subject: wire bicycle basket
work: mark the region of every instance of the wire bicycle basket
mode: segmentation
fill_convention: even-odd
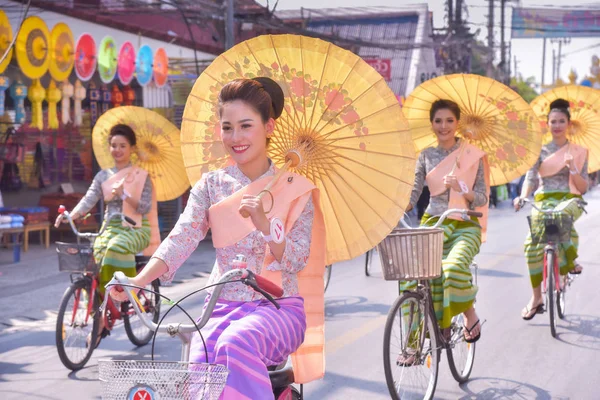
[[[571,232],[573,225],[573,217],[570,215],[563,212],[555,212],[551,213],[539,213],[527,217],[531,235],[532,241],[535,244],[546,243],[551,241],[558,243],[568,243],[571,239]]]
[[[99,360],[99,376],[101,383],[103,400],[128,400],[134,397],[137,392],[141,393],[138,397],[150,400],[158,399],[163,400],[217,400],[225,386],[228,374],[227,368],[223,365],[216,364],[167,361],[129,360],[106,360]]]
[[[396,228],[378,246],[378,251],[380,258],[384,279],[398,281],[423,280],[435,278],[441,276],[441,266],[443,254],[443,230],[439,228],[422,228],[416,229]]]
[[[72,243],[56,242],[56,248],[59,264],[59,271],[68,272],[97,273],[99,268],[99,267],[95,262],[93,254],[93,247],[91,243]]]

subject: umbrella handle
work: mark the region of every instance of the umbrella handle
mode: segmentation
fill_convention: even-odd
[[[268,192],[270,192],[271,188],[276,184],[279,179],[289,168],[293,164],[293,160],[289,159],[286,163],[277,173],[273,178],[267,185],[257,196],[258,200],[262,200],[263,196]],[[247,218],[251,215],[246,211],[239,211],[243,218]],[[273,208],[271,206],[271,211]]]

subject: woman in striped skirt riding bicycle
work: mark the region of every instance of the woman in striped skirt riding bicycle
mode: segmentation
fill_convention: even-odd
[[[535,193],[534,200],[540,203],[542,209],[550,209],[565,206],[567,201],[573,198],[580,198],[588,189],[588,150],[569,141],[568,134],[571,124],[569,106],[569,102],[561,98],[550,103],[550,111],[548,115],[548,126],[552,135],[552,141],[542,147],[539,159],[527,174],[522,190],[521,195],[514,200],[514,206],[517,211],[520,207],[521,199],[526,198],[530,195],[534,187],[539,186]],[[532,297],[521,313],[523,319],[530,320],[539,312],[543,310],[543,302],[541,286],[543,271],[543,260],[545,243],[535,243],[529,233],[525,242],[525,252],[533,293]],[[561,250],[559,261],[560,274],[564,276],[568,273],[577,274],[582,273],[582,267],[575,261],[577,257],[578,235],[574,228],[571,228],[571,242],[560,244]],[[581,210],[577,207],[569,207],[564,210],[575,219],[581,215]],[[532,225],[543,221],[533,219]],[[533,231],[544,228],[532,226]]]
[[[421,221],[422,225],[433,226],[440,215],[450,208],[487,210],[487,193],[489,193],[487,160],[483,151],[455,136],[460,118],[460,108],[455,102],[441,99],[433,103],[430,112],[430,120],[438,141],[438,146],[424,149],[419,156],[415,172],[415,180],[410,201],[409,210],[415,206],[426,182],[430,191],[430,202]],[[444,240],[442,275],[431,282],[432,298],[436,315],[441,329],[450,328],[452,317],[463,313],[465,318],[464,335],[466,341],[473,342],[479,340],[481,327],[474,305],[477,289],[472,280],[470,266],[482,243],[482,229],[475,224],[450,217],[443,222]],[[409,282],[400,284],[400,290],[408,290],[415,287],[416,282]],[[485,227],[485,217],[479,222]]]
[[[82,219],[102,198],[105,203],[105,223],[109,224],[106,231],[94,241],[94,257],[100,266],[98,291],[104,292],[104,287],[116,271],[121,271],[132,277],[136,275],[135,255],[143,251],[152,253],[160,242],[158,226],[155,222],[151,227],[150,219],[153,203],[153,190],[151,178],[147,172],[131,164],[131,156],[135,150],[136,136],[132,128],[124,124],[116,124],[110,131],[107,143],[110,147],[110,153],[114,160],[116,166],[98,172],[85,195],[72,211],[71,216],[73,220]],[[133,226],[118,219],[107,220],[113,213],[122,213],[135,221],[137,225]],[[100,332],[96,345],[109,333],[103,327],[104,319],[100,318],[99,328]],[[55,226],[66,221],[61,213],[56,219]],[[152,239],[153,248],[149,248]]]

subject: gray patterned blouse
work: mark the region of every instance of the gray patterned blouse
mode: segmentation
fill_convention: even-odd
[[[560,192],[570,192],[569,181],[570,173],[568,168],[566,165],[560,172],[552,176],[541,178],[541,184],[535,193]],[[542,147],[540,156],[535,164],[526,174],[526,181],[529,183],[530,187],[536,187],[540,182],[539,169],[542,162],[561,148],[563,146],[559,146],[552,141]],[[582,178],[588,179],[588,161],[586,158],[581,174]],[[568,141],[563,145],[564,146],[568,145]]]
[[[439,146],[426,148],[420,153],[415,170],[415,180],[410,200],[410,204],[414,207],[418,200],[426,183],[426,175],[432,170],[444,159],[455,150],[459,148],[461,139],[457,138],[455,145],[451,149],[446,150]],[[469,206],[471,210],[477,207],[484,206],[488,201],[484,176],[483,160],[480,160],[474,185],[472,189],[474,193],[474,200]],[[448,209],[450,189],[437,196],[432,196],[425,212],[432,216],[440,215]]]
[[[118,172],[117,167],[112,168],[99,171],[94,178],[87,192],[74,209],[73,212],[77,211],[82,216],[89,212],[103,196],[102,185],[109,177]],[[136,211],[142,215],[149,213],[152,203],[152,185],[150,176],[148,175],[142,191],[141,197]],[[123,201],[117,197],[105,204],[105,218],[114,213],[122,212]]]

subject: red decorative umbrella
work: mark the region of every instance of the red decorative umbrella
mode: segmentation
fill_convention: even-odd
[[[96,45],[95,41],[91,35],[87,33],[83,33],[79,38],[76,45],[75,56],[75,62],[74,66],[77,77],[82,81],[87,81],[91,79],[96,69],[97,60],[96,55]]]

